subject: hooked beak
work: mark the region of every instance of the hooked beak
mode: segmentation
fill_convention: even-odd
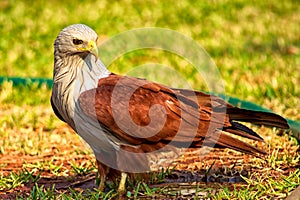
[[[97,60],[98,58],[98,49],[96,44],[95,41],[91,41],[93,40],[89,41],[87,49],[88,49],[88,51],[96,57]]]

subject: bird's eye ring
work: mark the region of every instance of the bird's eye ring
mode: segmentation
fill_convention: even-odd
[[[73,44],[78,45],[83,44],[83,40],[77,39],[73,39]]]

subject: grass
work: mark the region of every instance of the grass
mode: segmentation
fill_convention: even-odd
[[[232,2],[226,0],[204,1],[181,1],[175,4],[171,1],[62,1],[23,1],[5,0],[0,2],[0,70],[2,76],[41,77],[51,78],[53,67],[53,42],[59,31],[67,25],[75,23],[84,23],[94,28],[98,34],[106,38],[134,28],[149,27],[160,27],[172,29],[192,38],[206,49],[218,67],[224,82],[226,94],[257,103],[291,119],[300,120],[300,74],[299,70],[300,62],[299,14],[300,4],[294,1],[248,1],[240,0]],[[94,158],[87,146],[66,126],[55,117],[51,109],[49,99],[51,91],[45,87],[29,86],[13,87],[11,83],[0,85],[0,194],[9,193],[20,199],[85,199],[111,198],[116,195],[115,186],[111,185],[106,193],[84,188],[78,183],[94,184],[96,172],[94,164]],[[240,170],[246,182],[235,184],[206,184],[200,183],[189,186],[181,184],[162,185],[161,180],[170,177],[175,171],[170,172],[162,171],[157,175],[156,183],[148,184],[142,182],[131,186],[126,194],[128,198],[157,198],[167,195],[171,198],[188,197],[196,193],[200,198],[209,195],[214,199],[230,199],[283,198],[299,185],[299,157],[295,140],[286,135],[278,137],[279,131],[251,126],[267,140],[265,144],[254,143],[270,153],[264,161],[228,150],[214,153],[222,157],[212,157],[208,160],[193,160],[189,157],[180,158],[176,168],[198,173],[209,170],[210,175]],[[172,68],[195,89],[207,90],[202,78],[188,62],[177,56],[162,51],[152,50],[141,50],[121,56],[108,68],[116,73],[136,75],[133,67],[149,63],[158,63]],[[139,75],[177,87],[184,85],[176,76],[171,76],[166,72],[162,75],[153,70],[148,69]],[[232,161],[227,155],[235,157]],[[47,181],[54,184],[47,185]]]

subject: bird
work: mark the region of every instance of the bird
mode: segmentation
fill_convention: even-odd
[[[125,184],[128,175],[149,171],[149,161],[146,156],[154,152],[171,151],[175,148],[197,149],[207,145],[216,148],[228,148],[256,156],[264,155],[266,152],[239,139],[234,135],[258,141],[263,141],[262,137],[241,122],[248,122],[258,125],[263,125],[285,129],[289,128],[287,121],[279,115],[267,112],[248,110],[233,106],[217,96],[190,89],[172,88],[162,84],[149,81],[145,79],[115,74],[107,69],[98,54],[97,44],[98,36],[94,30],[85,24],[72,24],[62,29],[57,36],[54,43],[54,63],[52,92],[50,101],[54,112],[58,118],[69,125],[91,147],[96,158],[99,180],[99,189],[104,190],[106,181],[111,177],[116,176],[120,179],[118,191],[123,193],[126,188]]]

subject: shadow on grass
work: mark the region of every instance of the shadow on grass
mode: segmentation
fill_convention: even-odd
[[[230,188],[235,187],[241,187],[246,183],[241,176],[246,175],[247,171],[237,171],[233,169],[228,171],[227,168],[211,168],[208,170],[191,171],[181,170],[172,170],[169,172],[154,172],[152,175],[154,178],[151,183],[139,182],[135,183],[127,182],[127,194],[136,194],[136,197],[140,198],[149,196],[164,197],[164,195],[171,197],[192,197],[201,190],[203,190],[201,194],[206,197],[210,192],[208,190],[213,190],[215,194],[220,189],[220,185],[222,185]],[[54,176],[50,174],[46,176],[33,175],[29,174],[31,178],[15,188],[0,192],[0,199],[16,199],[21,198],[38,199],[42,197],[48,198],[49,197],[60,196],[63,194],[67,196],[73,196],[81,195],[86,197],[98,195],[102,198],[111,194],[116,193],[116,185],[109,181],[104,191],[105,192],[100,192],[96,183],[96,172],[91,172],[85,175],[63,176]]]
[[[70,189],[78,192],[92,191],[98,188],[96,184],[96,173],[90,173],[85,175],[67,176],[58,176],[40,177],[32,175],[33,179],[38,179],[35,181],[29,180],[28,182],[20,185],[15,188],[6,190],[0,191],[0,199],[8,199],[25,198],[29,196],[32,196],[35,190],[40,190],[46,193],[50,193],[51,189],[54,193],[53,195],[65,193],[70,193]]]

